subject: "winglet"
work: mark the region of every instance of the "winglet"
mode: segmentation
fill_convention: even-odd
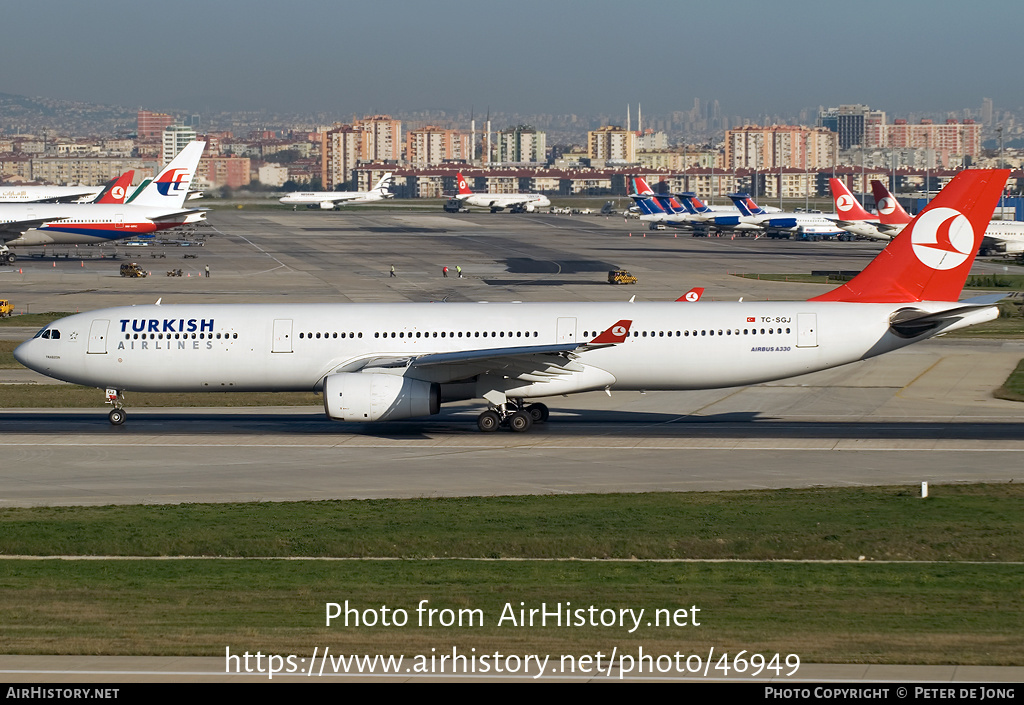
[[[700,299],[705,289],[702,287],[694,287],[676,300],[678,302],[698,302]]]
[[[632,322],[631,320],[620,320],[611,326],[587,344],[594,345],[599,345],[616,344],[624,342],[628,335]]]
[[[901,233],[852,280],[833,290],[809,300],[874,303],[893,303],[927,301],[957,301],[1010,172],[998,169],[969,169],[959,173]]]

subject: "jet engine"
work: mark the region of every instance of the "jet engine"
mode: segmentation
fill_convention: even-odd
[[[328,200],[320,202],[319,207],[320,209],[329,210],[334,210],[336,203],[333,201]]]
[[[324,379],[323,391],[325,412],[332,420],[351,421],[368,421],[391,420],[438,414],[440,406],[439,385],[389,374],[371,373],[339,373],[329,375]]]

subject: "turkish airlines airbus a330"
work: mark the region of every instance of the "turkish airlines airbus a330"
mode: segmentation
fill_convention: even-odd
[[[795,376],[870,358],[949,331],[996,318],[993,296],[958,303],[958,298],[1009,171],[1005,170],[962,171],[855,279],[821,296],[803,302],[491,303],[298,304],[194,304],[127,306],[82,313],[53,322],[15,350],[14,356],[27,367],[60,380],[107,389],[111,423],[124,422],[123,391],[179,392],[320,390],[328,417],[343,421],[375,421],[427,416],[448,400],[482,398],[490,407],[478,416],[479,429],[490,432],[503,425],[520,432],[547,418],[547,407],[533,399],[594,390],[686,390],[746,385]]]

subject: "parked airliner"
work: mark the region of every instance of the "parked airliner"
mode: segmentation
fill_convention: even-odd
[[[881,181],[873,180],[872,185],[878,215],[867,214],[841,181],[834,179],[829,181],[832,186],[837,211],[843,219],[837,223],[849,232],[880,240],[890,240],[902,230],[912,219]],[[1024,222],[1014,221],[993,220],[987,225],[979,250],[984,255],[1024,253]]]
[[[103,190],[103,186],[93,187],[36,186],[2,185],[0,189],[0,203],[24,203],[28,202],[45,203],[72,202],[90,202]]]
[[[179,392],[316,390],[322,392],[326,415],[334,420],[369,422],[431,415],[447,400],[482,398],[489,406],[476,420],[481,431],[492,431],[503,425],[520,432],[547,418],[548,408],[534,399],[595,390],[683,390],[739,386],[786,378],[870,358],[952,330],[994,319],[999,314],[992,297],[957,302],[985,228],[1009,174],[1008,170],[967,170],[956,176],[920,215],[849,283],[807,301],[711,302],[680,306],[678,302],[263,304],[164,304],[116,307],[78,314],[50,323],[13,352],[17,360],[35,371],[67,382],[106,389],[112,424],[124,423],[124,391]]]
[[[279,199],[280,203],[293,206],[304,205],[311,207],[318,206],[322,209],[330,210],[342,205],[369,203],[394,197],[390,190],[394,181],[393,172],[386,172],[373,188],[367,191],[344,192],[340,191],[328,192],[292,192]]]
[[[541,207],[547,207],[551,205],[550,200],[542,194],[516,193],[474,193],[469,187],[461,172],[457,173],[458,192],[452,197],[461,201],[466,205],[489,209],[492,214],[508,208],[512,212],[532,212]]]
[[[128,203],[70,203],[48,204],[44,203],[0,204],[0,263],[13,263],[16,257],[8,247],[59,244],[87,244],[107,242],[172,228],[204,218],[202,210],[187,208],[183,205],[206,142],[194,141],[185,147],[160,173],[154,181]]]

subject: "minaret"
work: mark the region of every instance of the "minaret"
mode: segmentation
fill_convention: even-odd
[[[489,116],[489,108],[488,106],[486,124],[486,136],[485,140],[486,148],[486,153],[484,157],[488,166],[491,164],[491,122]]]
[[[631,131],[631,120],[630,107],[627,103],[627,132]]]

